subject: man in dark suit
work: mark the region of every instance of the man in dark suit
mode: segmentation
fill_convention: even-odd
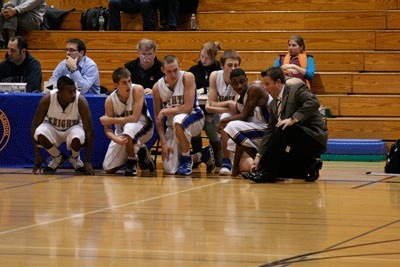
[[[277,177],[286,177],[301,178],[307,181],[314,181],[319,178],[319,170],[322,166],[321,155],[326,149],[327,143],[328,131],[325,123],[318,109],[320,104],[316,97],[308,88],[305,84],[299,83],[291,85],[285,84],[285,76],[283,71],[278,67],[272,67],[261,73],[268,92],[274,98],[269,105],[270,118],[269,125],[264,135],[256,157],[253,164],[253,168],[257,171],[246,176],[253,181],[258,183],[275,182]]]

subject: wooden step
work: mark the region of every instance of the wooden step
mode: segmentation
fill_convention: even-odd
[[[318,94],[317,96],[323,106],[330,109],[333,116],[348,117],[400,117],[400,101],[400,95],[356,95],[334,94]]]
[[[379,95],[344,95],[339,97],[339,115],[346,117],[352,116],[365,117],[400,117],[400,95],[389,95],[385,96]]]
[[[375,10],[398,9],[398,0],[363,0],[359,1],[337,0],[332,1],[324,0],[319,0],[307,1],[301,0],[283,1],[279,2],[268,0],[217,0],[200,0],[198,10],[199,12],[204,11],[272,11],[270,10],[281,11],[289,10],[296,11],[300,11],[311,10],[315,11],[328,10]],[[46,0],[47,5],[53,5],[58,8],[68,9],[75,8],[80,11],[84,10],[88,8],[102,5],[106,7],[108,4],[108,0]]]
[[[370,118],[348,117],[340,117],[336,118],[327,118],[327,124],[329,132],[329,138],[342,138],[365,139],[372,139],[395,140],[399,139],[400,127],[400,118],[384,118],[380,117]]]
[[[352,10],[350,11],[278,11],[228,12],[201,12],[197,13],[196,17],[198,21],[198,28],[203,31],[208,31],[223,30],[228,31],[235,30],[334,30],[355,30],[353,29],[367,30],[386,29],[387,25],[387,11],[373,11],[369,10],[357,11]],[[143,22],[141,13],[128,14],[126,13],[121,13],[121,29],[127,31],[141,31]],[[82,26],[80,22],[81,12],[72,12],[66,16],[62,24],[61,29],[66,30],[81,30]],[[180,14],[178,30],[190,30],[190,14]]]
[[[220,41],[224,49],[233,49],[246,51],[275,50],[281,50],[286,46],[288,38],[292,35],[297,34],[301,35],[306,41],[307,50],[337,50],[341,51],[352,50],[375,50],[375,31],[361,30],[333,30],[331,31],[237,31],[233,32],[223,31],[201,31],[149,32],[141,31],[133,33],[127,31],[115,32],[103,31],[105,32],[85,31],[33,31],[26,35],[31,50],[44,49],[42,50],[64,49],[66,41],[71,37],[80,38],[86,43],[88,50],[131,50],[141,38],[152,38],[159,46],[159,50],[175,50],[182,51],[193,50],[197,51],[205,41]]]
[[[353,74],[353,79],[352,92],[356,94],[400,94],[400,82],[399,84],[400,77],[400,73],[362,73],[358,74]]]

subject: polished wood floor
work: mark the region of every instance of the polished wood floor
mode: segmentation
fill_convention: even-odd
[[[400,176],[382,174],[384,163],[324,162],[320,179],[314,183],[306,183],[300,180],[282,180],[275,184],[255,184],[244,179],[206,175],[204,166],[195,171],[191,177],[164,176],[162,170],[153,175],[147,173],[137,178],[126,178],[120,174],[112,176],[99,172],[97,176],[76,176],[69,170],[62,170],[56,175],[32,175],[30,169],[0,169],[0,266],[249,266],[400,266]]]

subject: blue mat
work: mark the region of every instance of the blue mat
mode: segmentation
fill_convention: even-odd
[[[329,139],[327,149],[325,154],[348,155],[382,155],[386,154],[387,149],[386,144],[383,140],[379,139]]]
[[[321,157],[323,161],[351,161],[370,162],[376,162],[385,161],[386,159],[386,155],[349,155],[327,154],[323,154]]]

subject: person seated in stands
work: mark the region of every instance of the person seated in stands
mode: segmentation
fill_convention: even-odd
[[[235,98],[237,94],[233,89],[231,85],[230,75],[232,71],[240,66],[241,58],[238,52],[233,50],[225,50],[221,56],[220,59],[222,70],[212,72],[210,76],[210,85],[207,102],[205,107],[207,112],[214,115],[211,122],[216,125],[219,123],[219,120],[231,115],[236,105]],[[221,139],[219,143],[215,143],[215,154],[222,153],[223,157],[221,166],[219,172],[220,175],[231,175],[232,168],[231,153],[227,148],[227,143],[229,138],[225,131],[221,131]]]
[[[151,158],[150,153],[144,145],[153,136],[153,123],[146,105],[143,87],[137,84],[132,84],[130,72],[125,68],[118,68],[113,72],[112,77],[114,83],[117,89],[112,92],[107,98],[105,102],[105,115],[99,118],[102,124],[106,135],[111,141],[104,159],[103,166],[104,170],[108,173],[114,173],[125,166],[125,176],[137,176],[137,162],[140,161],[142,170],[145,168],[151,171],[155,171],[155,164]],[[113,132],[113,125],[115,129]]]
[[[84,43],[81,39],[73,38],[67,41],[67,45],[66,50],[67,59],[61,61],[55,69],[49,81],[55,82],[62,76],[66,75],[70,77],[77,85],[79,91],[83,94],[100,94],[100,82],[99,73],[97,65],[93,60],[86,56],[86,47]]]
[[[16,31],[27,32],[34,30],[39,30],[41,25],[43,21],[43,16],[45,12],[46,4],[45,0],[10,0],[1,7],[0,25],[0,49],[4,49],[6,42],[16,35]],[[2,34],[4,34],[6,38],[4,41]]]
[[[302,36],[294,35],[289,38],[288,43],[288,53],[284,55],[280,55],[276,60],[273,66],[276,67],[280,67],[284,71],[286,78],[286,84],[292,84],[300,82],[304,82],[307,86],[307,87],[311,89],[310,83],[314,76],[315,72],[315,65],[313,57],[305,53],[305,44]]]
[[[28,51],[28,45],[26,41],[23,37],[19,36],[15,36],[9,40],[8,45],[8,51],[5,57],[6,59],[0,62],[0,81],[10,83],[26,83],[26,92],[41,92],[42,74],[41,65],[39,61],[32,56]]]
[[[131,77],[133,83],[142,85],[144,89],[144,94],[151,94],[154,84],[164,75],[161,70],[161,61],[158,60],[156,56],[157,46],[155,42],[149,39],[143,39],[138,42],[137,47],[138,56],[136,59],[126,63],[125,66],[130,72],[132,76]]]
[[[197,90],[203,89],[203,94],[207,95],[208,91],[209,85],[210,74],[214,71],[220,70],[221,68],[220,64],[216,57],[219,52],[221,48],[219,42],[207,42],[202,45],[199,55],[200,59],[196,65],[190,67],[188,71],[194,74],[196,83]],[[216,125],[212,122],[213,114],[209,114],[205,112],[205,120],[204,129],[214,152],[215,162],[216,166],[219,167],[222,165],[222,152],[220,144],[220,138],[217,132]],[[202,146],[202,138],[200,133],[200,135],[193,137],[191,142],[192,146],[193,153],[201,152]]]
[[[67,149],[72,152],[68,159],[74,168],[76,173],[88,175],[95,175],[91,162],[91,159],[94,136],[94,130],[89,105],[87,101],[77,89],[73,80],[66,76],[62,76],[57,81],[57,89],[51,90],[50,94],[45,94],[40,101],[32,123],[31,132],[34,147],[35,159],[33,173],[42,172],[42,165],[46,162],[39,148],[44,148],[51,156],[52,158],[43,171],[44,174],[54,174],[57,170],[67,159],[66,155],[59,150],[60,145],[65,142]],[[85,158],[83,163],[80,157],[80,151],[85,146]]]
[[[211,172],[215,165],[214,157],[209,149],[205,149],[201,155],[201,159],[196,155],[190,156],[190,147],[191,137],[199,135],[204,125],[204,115],[198,104],[196,92],[195,78],[191,72],[180,71],[178,59],[172,55],[167,55],[162,62],[162,70],[165,76],[156,83],[153,88],[153,101],[156,120],[156,125],[162,147],[162,155],[164,170],[167,174],[190,175],[192,172],[193,161],[202,160],[207,166],[207,171]],[[164,122],[166,126],[165,130]]]
[[[155,11],[157,8],[157,0],[109,0],[108,7],[109,11],[108,24],[108,30],[113,31],[121,31],[121,21],[120,12],[123,12],[131,14],[140,12],[142,14],[143,22],[143,31],[156,31],[156,23],[154,17]]]
[[[178,29],[179,15],[181,13],[196,13],[199,4],[199,0],[158,0],[158,7],[160,14],[160,25],[162,26],[161,31],[175,31]]]
[[[234,153],[234,160],[232,172],[232,176],[236,176],[240,173],[250,171],[255,157],[265,131],[268,125],[269,115],[267,108],[272,99],[267,92],[261,85],[253,84],[249,85],[246,74],[243,69],[238,68],[231,71],[230,78],[232,87],[239,96],[236,105],[236,114],[222,119],[219,124],[219,130],[225,131],[231,139],[228,142],[228,149]]]
[[[273,98],[269,105],[270,119],[266,130],[253,163],[253,167],[256,172],[243,176],[257,183],[275,183],[278,177],[302,178],[306,181],[316,181],[319,177],[319,171],[322,167],[321,154],[325,151],[327,146],[328,130],[322,116],[318,110],[319,102],[315,95],[312,93],[304,83],[298,83],[291,85],[285,83],[285,75],[282,69],[278,67],[272,67],[262,72],[262,78],[267,90]]]

